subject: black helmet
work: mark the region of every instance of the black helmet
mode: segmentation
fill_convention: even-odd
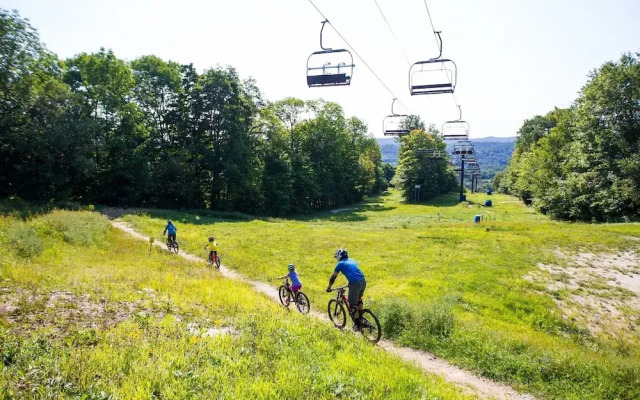
[[[334,257],[338,260],[340,260],[348,258],[348,254],[346,250],[347,249],[339,249],[335,251]]]
[[[208,239],[209,242],[213,242],[214,241],[214,237],[210,236]]]

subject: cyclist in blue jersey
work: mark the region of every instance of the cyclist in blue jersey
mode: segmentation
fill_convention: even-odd
[[[176,235],[177,229],[171,220],[167,220],[167,224],[163,232],[163,237],[167,232],[168,234],[168,241],[169,241],[173,240],[175,243],[176,239]]]
[[[352,310],[355,323],[354,330],[359,330],[361,323],[361,312],[363,308],[363,303],[362,299],[366,286],[366,282],[365,277],[355,260],[348,257],[348,252],[344,249],[338,249],[333,257],[339,260],[329,281],[326,291],[330,292],[331,288],[340,272],[347,278],[349,291],[348,296],[349,307],[353,307],[357,306],[357,309]]]

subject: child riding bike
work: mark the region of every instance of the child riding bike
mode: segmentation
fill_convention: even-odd
[[[205,245],[204,249],[209,249],[209,256],[208,258],[210,263],[215,264],[218,269],[220,265],[220,263],[219,258],[217,253],[218,247],[218,243],[214,241],[216,240],[212,236],[208,238],[208,243],[209,244]]]
[[[299,278],[295,268],[295,264],[288,264],[288,269],[289,273],[276,279],[280,279],[289,278],[291,281],[291,285],[290,289],[295,297],[298,291],[302,288],[302,284]],[[287,299],[285,301],[285,306],[288,306],[290,302],[290,296],[287,296]]]

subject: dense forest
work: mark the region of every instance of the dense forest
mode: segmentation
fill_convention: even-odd
[[[640,53],[623,55],[618,62],[608,62],[590,74],[587,82],[580,92],[572,107],[568,109],[556,109],[543,116],[536,116],[526,121],[520,129],[512,159],[506,171],[495,177],[494,184],[502,191],[519,196],[525,203],[532,204],[539,210],[559,219],[594,221],[616,221],[640,218]]]
[[[191,65],[183,65],[150,55],[126,63],[109,50],[81,54],[61,61],[41,43],[35,29],[17,13],[0,9],[0,155],[3,165],[0,174],[0,196],[43,202],[75,201],[85,203],[176,208],[205,208],[274,215],[304,212],[359,201],[365,194],[378,192],[387,186],[378,143],[367,134],[367,126],[357,118],[347,118],[338,104],[320,100],[307,102],[292,98],[272,103],[265,100],[254,81],[240,78],[234,69],[217,67],[200,73]]]

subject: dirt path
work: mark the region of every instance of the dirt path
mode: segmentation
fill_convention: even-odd
[[[532,395],[519,393],[509,386],[479,377],[461,368],[454,366],[430,353],[406,347],[399,347],[389,341],[382,340],[379,345],[388,352],[416,365],[427,372],[442,376],[447,381],[458,385],[467,392],[477,395],[482,398],[504,400],[508,399],[525,400],[536,400]],[[279,303],[277,288],[265,283],[251,280],[244,276],[222,265],[219,270],[224,277],[244,282],[251,285],[255,290],[267,296]],[[148,242],[149,238],[137,232],[124,222],[112,221],[113,226],[141,240]],[[180,250],[179,255],[188,260],[198,262],[205,262],[201,258]],[[311,311],[310,315],[323,320],[329,320],[325,314],[315,311]],[[154,245],[165,249],[165,243],[155,240]]]

